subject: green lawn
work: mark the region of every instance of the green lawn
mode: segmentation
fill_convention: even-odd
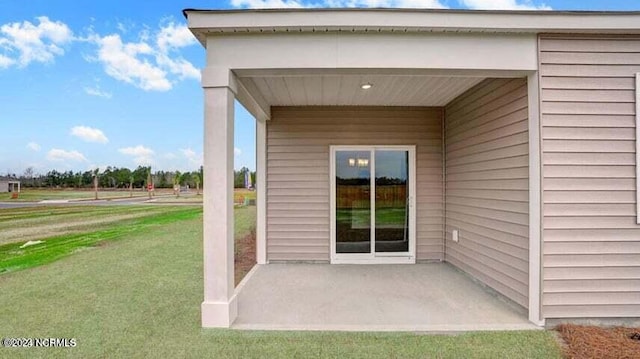
[[[454,336],[434,336],[405,333],[261,332],[202,329],[200,325],[200,306],[202,299],[202,230],[200,214],[181,218],[175,217],[122,233],[118,240],[105,241],[56,261],[32,268],[0,275],[0,337],[52,337],[77,338],[76,348],[0,348],[0,357],[33,358],[201,358],[289,358],[293,357],[368,358],[560,358],[560,350],[551,333],[543,331],[476,333]],[[251,207],[236,210],[238,219],[248,224],[251,214]],[[236,225],[236,232],[247,226]]]
[[[336,221],[339,223],[344,223],[348,225],[353,225],[357,227],[369,227],[370,223],[371,211],[368,209],[337,209],[336,214]],[[378,208],[375,212],[376,226],[404,226],[405,220],[405,215],[406,211],[405,208]]]
[[[200,215],[201,209],[197,207],[181,207],[118,206],[114,207],[62,207],[44,208],[40,207],[6,210],[0,210],[0,273],[25,269],[54,261],[81,250],[89,249],[106,241],[118,240],[124,238],[129,234],[141,233],[154,226],[160,226],[164,224],[196,217]],[[26,247],[22,246],[28,240],[42,242]]]
[[[59,206],[33,207],[10,209],[0,209],[0,245],[11,243],[21,242],[65,235],[92,232],[102,229],[106,229],[123,224],[128,225],[130,220],[153,216],[183,209],[183,207],[165,207],[140,205],[138,206]]]
[[[19,195],[18,199],[11,199],[12,193],[4,193],[0,194],[0,201],[14,201],[22,202],[26,201],[30,202],[34,201],[51,200],[70,200],[91,199],[95,199],[95,192],[91,190],[61,190],[39,189],[27,189],[23,188]],[[105,199],[127,197],[131,196],[129,190],[114,190],[112,191],[98,191],[99,199]],[[137,189],[133,191],[133,197],[148,197],[148,192]]]

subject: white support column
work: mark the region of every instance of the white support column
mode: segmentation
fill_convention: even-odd
[[[541,141],[539,87],[538,71],[529,75],[527,80],[528,84],[529,146],[529,321],[540,326],[544,326],[544,319],[541,312],[542,286],[542,247],[541,222],[542,200]]]
[[[257,184],[257,218],[256,241],[256,260],[258,264],[267,264],[266,222],[266,181],[267,177],[266,164],[266,121],[257,119],[256,122],[256,162]]]
[[[204,193],[203,197],[204,213],[203,223],[204,251],[204,301],[201,306],[203,327],[230,327],[237,315],[237,303],[234,294],[234,218],[233,195],[234,135],[234,109],[235,89],[232,73],[227,69],[208,69],[203,70],[202,79],[204,91]]]

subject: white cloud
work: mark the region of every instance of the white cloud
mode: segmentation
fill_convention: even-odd
[[[315,7],[374,7],[397,8],[447,8],[438,0],[327,0],[316,2],[306,2],[299,0],[232,0],[231,5],[235,7],[244,8],[292,8]]]
[[[307,2],[302,0],[231,0],[231,6],[239,8],[293,8],[316,7],[372,7],[395,8],[448,8],[441,0],[323,0]],[[537,5],[531,0],[459,0],[460,4],[471,9],[504,10],[551,10],[551,7],[544,4]]]
[[[177,155],[173,153],[167,153],[163,156],[165,159],[172,160],[177,158]]]
[[[363,7],[406,8],[447,8],[438,0],[336,0],[339,5],[349,7]]]
[[[190,167],[193,168],[199,168],[203,163],[203,156],[202,154],[198,154],[190,148],[185,148],[187,149],[180,149],[180,151],[187,160]]]
[[[125,41],[117,34],[108,35],[103,37],[96,35],[90,36],[90,40],[98,45],[98,53],[96,57],[90,60],[102,63],[108,75],[116,79],[133,85],[147,91],[169,91],[177,81],[187,78],[200,79],[200,71],[178,53],[179,49],[198,43],[185,25],[178,25],[171,21],[163,26],[153,36],[147,29],[141,32],[137,41],[129,42]]]
[[[551,7],[544,4],[536,5],[530,0],[521,1],[513,0],[460,0],[461,4],[471,9],[496,10],[551,10]]]
[[[71,135],[79,138],[87,142],[101,143],[105,144],[109,142],[108,138],[105,135],[102,130],[85,126],[76,126],[71,129]]]
[[[297,0],[232,0],[230,4],[234,7],[247,8],[294,8],[309,7],[311,6],[306,6],[301,2]]]
[[[124,43],[119,35],[115,34],[99,38],[96,41],[99,47],[98,54],[98,59],[104,66],[106,73],[110,76],[121,81],[132,84],[144,90],[166,91],[172,88],[172,84],[167,78],[167,73],[158,67],[149,62],[149,59],[144,57],[144,55],[151,55],[154,51],[147,43],[139,42]]]
[[[177,25],[171,21],[168,24],[161,28],[156,37],[156,41],[158,48],[162,51],[166,52],[172,49],[180,48],[190,46],[198,43],[186,25]]]
[[[180,149],[180,150],[186,158],[194,158],[196,155],[195,151],[194,151],[190,148],[186,148],[188,149]]]
[[[104,91],[98,86],[94,87],[85,87],[84,90],[88,95],[100,97],[108,99],[112,98],[112,94],[110,92]]]
[[[40,151],[41,147],[38,143],[34,142],[30,142],[25,146],[29,149],[33,151],[38,152]]]
[[[48,63],[52,62],[56,56],[60,56],[64,54],[63,46],[69,43],[74,39],[73,33],[65,23],[58,21],[52,21],[46,16],[37,17],[38,24],[36,25],[28,21],[11,23],[0,26],[0,68],[7,68],[12,65],[16,65],[21,68],[26,66],[33,62]]]
[[[4,69],[7,68],[15,63],[16,62],[12,59],[8,57],[1,54],[0,55],[0,69]]]
[[[47,153],[46,158],[51,161],[67,161],[86,162],[87,160],[85,156],[81,153],[75,150],[71,151],[67,151],[62,149],[57,149],[53,148]]]
[[[235,147],[234,150],[234,155],[236,156],[240,156],[242,154],[242,150],[239,148]]]
[[[123,154],[128,155],[133,157],[134,161],[137,165],[150,165],[154,163],[153,157],[155,153],[152,149],[145,147],[142,145],[137,145],[139,146],[120,148],[118,151]]]
[[[89,164],[91,165],[87,166],[86,170],[91,171],[93,171],[97,169],[99,173],[105,171],[107,167],[111,167],[108,165],[101,165]]]
[[[128,31],[128,27],[124,24],[122,22],[118,22],[116,26],[117,29],[122,33],[127,33]]]
[[[120,152],[127,155],[136,156],[150,156],[154,154],[155,153],[153,150],[143,146],[144,145],[137,145],[139,146],[132,147],[120,148],[119,151]]]

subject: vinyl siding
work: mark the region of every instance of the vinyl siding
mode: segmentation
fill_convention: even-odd
[[[272,107],[272,118],[267,124],[267,253],[269,261],[328,261],[330,254],[330,235],[329,231],[330,215],[329,151],[330,145],[416,145],[417,260],[444,260],[443,222],[442,108],[397,107]]]
[[[488,79],[463,94],[446,107],[445,115],[446,197],[445,207],[446,237],[446,260],[457,266],[525,308],[528,306],[528,163],[528,103],[526,79]],[[459,243],[452,242],[451,233],[455,229],[459,230]]]
[[[547,318],[624,317],[640,317],[640,226],[636,225],[635,126],[635,73],[640,72],[640,37],[618,36],[548,36],[540,37],[540,53],[543,186],[543,315]]]

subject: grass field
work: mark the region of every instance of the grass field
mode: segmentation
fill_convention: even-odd
[[[0,193],[0,201],[19,202],[37,202],[45,200],[90,200],[95,198],[95,193],[91,190],[75,190],[35,189],[23,188],[17,199],[11,199],[11,193]],[[191,203],[202,203],[202,193],[198,196],[196,189],[191,188],[189,193],[182,193],[179,197],[171,196],[174,192],[170,189],[156,189],[155,193],[157,202],[166,203],[178,202],[182,203],[186,202]],[[111,190],[109,191],[98,191],[98,199],[129,198],[131,193],[127,190]],[[244,189],[235,189],[234,196],[234,202],[239,203],[246,199],[256,199],[256,191],[252,191]],[[133,197],[148,197],[148,192],[137,189],[133,191]]]
[[[46,200],[70,200],[95,199],[95,192],[91,190],[71,190],[37,189],[27,189],[23,188],[19,195],[18,199],[11,199],[12,193],[4,193],[0,194],[0,201],[25,202],[36,202]],[[107,191],[99,191],[98,194],[99,199],[126,198],[130,196],[130,192],[127,190],[111,190]],[[148,192],[137,189],[132,192],[133,197],[148,197]],[[155,194],[167,194],[172,193],[171,190],[157,190]]]
[[[347,225],[353,224],[357,226],[370,226],[371,220],[371,210],[367,209],[336,209],[336,221],[339,223],[343,223]],[[398,226],[403,227],[405,223],[406,217],[405,219],[406,212],[405,208],[380,208],[375,210],[376,226]]]
[[[194,192],[186,194],[184,193],[179,196],[172,196],[174,195],[168,196],[156,197],[153,201],[157,203],[181,203],[202,204],[203,202],[203,195],[198,195]]]
[[[0,357],[31,358],[142,358],[146,357],[235,358],[347,357],[352,358],[560,358],[560,351],[552,334],[544,331],[475,333],[453,336],[434,336],[405,333],[259,332],[201,329],[200,324],[200,304],[202,300],[202,218],[197,209],[182,208],[196,213],[180,216],[180,209],[167,208],[167,213],[134,219],[145,223],[138,223],[137,230],[124,230],[115,226],[121,232],[116,239],[106,240],[53,262],[24,270],[0,274],[0,337],[49,337],[76,338],[78,345],[74,348],[0,348]],[[236,208],[236,236],[242,236],[252,229],[251,223],[255,220],[255,207]],[[74,213],[54,213],[59,221],[77,221]],[[2,210],[3,219],[9,217],[9,211]],[[28,220],[29,214],[21,213],[21,219]],[[42,228],[50,228],[46,220]]]
[[[90,249],[107,241],[120,239],[131,233],[142,232],[153,226],[161,225],[165,223],[199,216],[201,212],[200,208],[179,207],[118,206],[114,207],[59,207],[45,208],[41,207],[6,210],[0,210],[0,273],[24,269],[51,262],[81,250]],[[34,241],[35,244],[24,247],[26,241]]]

